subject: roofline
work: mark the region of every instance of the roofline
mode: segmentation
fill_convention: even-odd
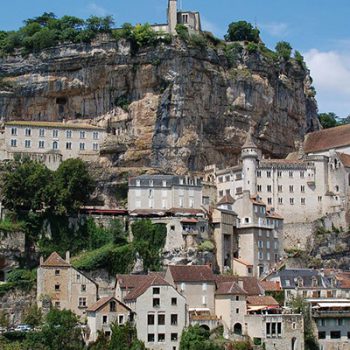
[[[75,123],[52,122],[50,122],[52,121],[10,121],[4,123],[5,127],[8,126],[20,126],[43,127],[52,128],[73,129],[84,129],[99,130],[103,131],[107,130],[105,128],[92,125]]]

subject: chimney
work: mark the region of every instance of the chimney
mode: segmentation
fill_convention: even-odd
[[[44,261],[44,259],[42,255],[40,257],[40,266],[43,265]]]
[[[66,259],[65,259],[67,263],[71,264],[70,263],[70,252],[68,251],[66,251]]]
[[[238,284],[240,288],[244,289],[244,287],[243,280],[238,279]]]

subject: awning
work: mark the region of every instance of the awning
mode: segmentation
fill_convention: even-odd
[[[319,308],[324,308],[341,307],[339,308],[346,307],[350,307],[350,302],[346,303],[318,303],[317,306]],[[316,308],[315,306],[314,308]]]
[[[182,223],[198,223],[198,220],[194,218],[184,218],[186,219],[182,219],[181,222]]]
[[[208,308],[189,308],[189,312],[198,311],[198,312],[202,312],[207,311],[205,312],[209,311],[210,313],[210,309]]]
[[[264,305],[260,306],[250,306],[248,307],[248,311],[253,311],[266,310],[275,309],[279,309],[280,307],[276,305]]]

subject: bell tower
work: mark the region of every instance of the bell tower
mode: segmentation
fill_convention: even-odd
[[[174,34],[176,33],[177,17],[177,0],[168,0],[168,30],[170,34]]]
[[[253,140],[253,130],[254,129],[250,128],[245,142],[242,147],[241,154],[243,169],[244,191],[249,191],[251,196],[252,195],[256,194],[257,190],[256,172],[259,155],[258,154],[258,149]]]

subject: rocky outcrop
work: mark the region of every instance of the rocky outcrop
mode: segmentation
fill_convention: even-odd
[[[307,71],[295,61],[282,65],[278,64],[259,53],[249,53],[244,49],[230,65],[222,49],[189,47],[175,38],[172,44],[145,48],[133,54],[127,42],[102,41],[89,44],[72,44],[46,50],[36,55],[8,57],[0,60],[0,113],[2,120],[24,119],[37,120],[89,119],[94,123],[107,126],[115,135],[110,136],[102,150],[103,160],[109,164],[127,167],[153,167],[179,173],[189,170],[201,170],[207,164],[229,165],[235,163],[250,125],[254,125],[256,140],[266,154],[281,157],[293,150],[295,141],[299,139],[307,132],[318,128],[317,107],[310,88],[310,78]]]

